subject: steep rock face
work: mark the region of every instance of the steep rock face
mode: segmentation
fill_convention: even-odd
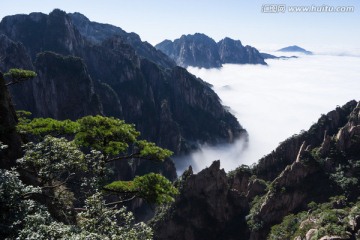
[[[223,66],[221,65],[227,63],[246,64],[261,64],[266,65],[263,57],[256,49],[250,46],[243,46],[239,40],[238,41],[228,38],[226,38],[217,43],[214,40],[203,34],[197,33],[193,35],[184,35],[174,41],[166,40],[156,45],[155,47],[163,52],[171,58],[174,59],[179,66],[186,67],[191,66],[203,68],[217,68]]]
[[[221,62],[216,43],[214,40],[203,34],[197,33],[193,35],[183,35],[178,39],[174,40],[174,42],[170,42],[169,40],[165,40],[165,41],[156,45],[155,47],[163,52],[171,58],[174,59],[179,66],[186,67],[191,66],[208,68],[217,67],[221,67]]]
[[[343,126],[347,123],[347,118],[357,104],[356,101],[350,101],[342,107],[338,107],[324,116],[323,114],[316,124],[315,124],[307,131],[289,138],[280,144],[273,152],[259,160],[259,161],[254,170],[257,176],[266,180],[274,180],[284,168],[295,160],[301,145],[305,141],[308,145],[317,146],[323,142],[325,133],[330,136],[336,134],[339,128]],[[268,171],[268,169],[272,169],[272,171]]]
[[[350,115],[348,123],[343,127],[341,128],[336,137],[337,141],[337,147],[339,151],[349,151],[354,154],[358,153],[360,150],[356,148],[358,147],[356,143],[360,136],[360,103],[358,103],[356,107]]]
[[[45,116],[61,120],[69,118],[74,120],[79,116],[93,115],[102,114],[101,109],[102,107],[98,97],[94,92],[94,88],[93,83],[84,64],[81,59],[73,57],[66,57],[48,52],[38,54],[35,64],[38,73],[38,77],[32,81],[33,85],[33,92],[35,100],[36,114],[41,116]]]
[[[182,184],[181,194],[170,208],[171,210],[164,215],[161,220],[154,225],[155,235],[155,239],[185,239],[189,240],[202,239],[239,239],[237,233],[239,229],[244,229],[244,210],[248,207],[244,197],[238,192],[229,188],[226,175],[224,170],[220,170],[220,161],[215,161],[210,167],[193,176],[191,169],[187,170],[187,175],[181,184]],[[246,238],[244,232],[241,238]]]
[[[11,40],[5,35],[0,35],[0,67],[1,71],[7,72],[10,68],[22,68],[30,70],[34,70],[34,67],[31,58],[23,44],[19,42],[15,42]],[[12,97],[12,101],[16,109],[27,109],[34,112],[34,107],[35,105],[32,86],[32,81],[28,81],[18,85],[13,85],[8,88],[10,92]]]
[[[224,39],[220,41],[217,43],[219,50],[220,60],[221,58],[222,63],[247,64],[261,64],[266,65],[266,64],[263,57],[256,48],[254,48],[250,46],[245,46],[245,47],[241,44],[240,40],[235,40],[228,38],[224,38]]]
[[[25,47],[27,53],[34,59],[36,54],[45,50],[81,58],[84,66],[77,68],[75,60],[65,68],[80,70],[76,75],[76,79],[63,68],[60,61],[43,61],[35,66],[34,71],[41,70],[38,78],[19,89],[11,90],[18,108],[33,112],[35,117],[44,117],[53,116],[61,118],[76,118],[88,114],[102,113],[109,116],[115,116],[136,124],[137,129],[141,132],[143,137],[171,150],[178,154],[188,151],[203,142],[215,143],[219,141],[231,141],[244,131],[233,116],[224,109],[215,93],[211,90],[209,85],[180,68],[168,68],[171,64],[168,58],[149,45],[141,42],[137,35],[127,33],[113,26],[94,23],[77,14],[69,15],[59,10],[55,10],[48,15],[37,13],[5,17],[0,24],[0,32],[5,34],[13,41],[21,41]],[[62,74],[56,79],[70,85],[70,87],[55,84],[54,80],[48,80],[56,74]],[[65,111],[66,106],[75,106],[81,104],[82,111],[74,109]],[[47,91],[46,86],[53,91],[53,98],[47,99]],[[77,99],[81,98],[82,103],[74,103]],[[204,119],[210,124],[204,125]],[[9,69],[9,64],[3,69]],[[152,56],[147,57],[144,52]],[[17,63],[17,67],[24,67]]]
[[[16,132],[15,128],[17,121],[17,119],[14,108],[12,104],[11,99],[9,93],[5,84],[5,80],[2,73],[0,71],[0,140],[3,144],[9,146],[4,150],[0,150],[0,167],[4,169],[12,167],[15,165],[15,161],[21,154],[21,148],[22,142],[20,136]]]
[[[261,223],[261,229],[252,231],[250,239],[265,239],[270,229],[270,227],[281,222],[282,218],[290,213],[299,209],[306,209],[308,203],[312,201],[326,201],[328,198],[335,190],[330,184],[331,183],[316,163],[305,163],[302,161],[296,161],[291,165],[287,166],[283,172],[271,183],[272,188],[268,190],[266,194],[263,198],[262,203],[257,213],[254,217],[257,222]],[[319,188],[319,185],[328,187],[325,188]]]
[[[18,66],[22,66],[27,69],[33,69],[33,67],[30,56],[26,53],[26,50],[22,43],[18,42],[15,42],[11,40],[5,35],[1,34],[3,35],[0,35],[0,64],[1,68],[9,67],[14,68]]]
[[[56,9],[48,15],[40,13],[32,13],[28,15],[24,15],[8,16],[3,18],[0,24],[0,31],[6,35],[11,39],[23,43],[29,52],[33,59],[37,53],[44,51],[52,51],[67,55],[72,54],[76,54],[78,49],[84,44],[84,39],[74,27],[69,18],[64,17],[65,13],[63,11]]]

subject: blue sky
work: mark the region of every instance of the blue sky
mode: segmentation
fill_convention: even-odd
[[[118,26],[129,32],[137,32],[143,40],[155,44],[165,39],[174,39],[179,37],[183,34],[191,34],[197,32],[205,33],[217,41],[226,36],[241,40],[245,44],[253,45],[262,48],[276,48],[296,44],[312,50],[317,47],[332,47],[348,49],[359,48],[360,38],[359,26],[360,22],[360,0],[339,0],[335,1],[323,0],[302,1],[286,0],[253,0],[249,1],[233,0],[152,0],[105,0],[101,1],[85,0],[39,0],[35,1],[23,0],[13,0],[1,5],[0,17],[21,13],[40,12],[49,13],[55,8],[59,8],[67,12],[81,12],[93,21],[108,23]],[[264,4],[286,4],[286,6],[309,6],[313,5],[320,6],[324,5],[333,6],[355,6],[355,11],[351,13],[292,13],[288,12],[282,13],[262,13],[261,9]]]

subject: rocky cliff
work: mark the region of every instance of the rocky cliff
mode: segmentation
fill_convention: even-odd
[[[358,230],[360,225],[356,222],[360,217],[358,198],[360,194],[358,183],[360,179],[359,163],[360,155],[360,103],[352,101],[321,117],[310,129],[297,136],[292,137],[280,144],[277,150],[262,160],[253,168],[244,165],[226,175],[219,167],[219,163],[215,162],[212,166],[195,175],[190,171],[185,172],[180,181],[181,193],[175,203],[159,212],[153,223],[157,239],[251,239],[255,240],[268,239],[354,239],[359,236]]]
[[[0,142],[8,148],[0,150],[0,168],[4,169],[8,168],[13,167],[16,159],[21,156],[21,148],[22,142],[20,137],[17,133],[15,127],[18,121],[15,112],[9,93],[5,84],[5,80],[3,75],[0,71]]]
[[[191,66],[203,68],[217,68],[223,66],[221,65],[227,63],[244,64],[261,64],[266,65],[264,59],[258,51],[258,50],[250,46],[243,46],[239,40],[234,40],[229,38],[225,38],[217,43],[213,39],[203,34],[197,33],[193,35],[184,35],[174,41],[166,40],[156,45],[155,47],[163,52],[176,62],[179,66],[186,67]]]
[[[244,195],[230,187],[226,174],[223,169],[220,169],[220,161],[215,161],[211,166],[194,175],[192,172],[191,166],[184,174],[181,180],[178,184],[181,189],[181,194],[172,205],[164,209],[157,214],[155,222],[153,226],[155,231],[155,239],[174,239],[178,240],[183,239],[191,240],[200,239],[239,239],[238,233],[243,230],[241,239],[246,236],[246,223],[243,217],[248,208],[248,204]]]
[[[11,89],[17,109],[24,109],[32,112],[35,117],[53,117],[61,119],[69,118],[73,119],[89,114],[101,114],[118,117],[135,124],[143,137],[173,151],[177,154],[183,153],[197,147],[199,143],[214,143],[222,141],[231,141],[245,132],[235,118],[222,106],[218,97],[209,85],[175,65],[173,61],[147,43],[142,42],[136,34],[128,33],[114,26],[92,22],[79,13],[67,14],[60,10],[55,10],[48,15],[40,13],[32,13],[28,15],[18,15],[5,17],[0,24],[0,33],[2,33],[0,54],[6,61],[0,62],[0,67],[5,71],[12,67],[32,69],[38,73],[38,77],[32,81]]]

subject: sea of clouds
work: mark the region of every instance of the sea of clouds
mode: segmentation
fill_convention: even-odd
[[[213,85],[214,90],[222,100],[223,105],[230,107],[231,111],[237,118],[240,123],[249,133],[249,141],[246,145],[242,138],[233,144],[226,144],[214,147],[205,146],[190,155],[174,160],[179,174],[191,164],[195,173],[210,165],[215,160],[220,159],[222,167],[227,171],[232,170],[242,164],[250,165],[257,162],[260,158],[274,150],[280,142],[291,136],[309,128],[320,116],[353,99],[360,100],[360,57],[354,56],[344,56],[323,54],[321,55],[301,55],[297,58],[285,60],[267,60],[268,66],[254,65],[244,65],[226,64],[220,69],[211,69],[187,68],[191,73]],[[274,53],[278,55],[284,54]]]

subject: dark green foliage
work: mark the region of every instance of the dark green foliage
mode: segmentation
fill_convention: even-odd
[[[258,214],[260,211],[261,206],[263,203],[265,199],[266,195],[262,196],[255,196],[252,202],[251,203],[251,208],[249,213],[250,214],[246,216],[246,219],[249,229],[253,231],[257,231],[261,229],[263,226],[263,222],[258,218]]]
[[[155,145],[154,143],[143,140],[136,142],[136,146],[138,147],[139,151],[139,156],[145,158],[155,160],[159,160],[163,161],[166,158],[171,156],[172,154],[172,152],[166,149],[163,149]]]
[[[6,73],[4,75],[5,79],[7,79],[11,82],[9,82],[5,85],[10,85],[25,81],[33,78],[37,76],[38,75],[34,72],[29,70],[17,69],[11,69]]]
[[[116,155],[122,153],[126,151],[130,144],[135,142],[140,133],[135,130],[134,125],[130,124],[126,124],[123,120],[116,119],[112,117],[92,116],[88,116],[80,119],[76,122],[79,124],[79,129],[76,134],[75,139],[78,145],[90,147],[101,152],[108,155]]]
[[[296,232],[299,227],[300,223],[298,217],[297,218],[294,214],[290,214],[284,218],[281,224],[282,225],[276,225],[271,228],[271,233],[268,238],[270,240],[275,240],[292,239],[292,235]]]
[[[250,174],[252,174],[252,170],[251,167],[245,164],[243,164],[241,165],[234,170],[228,172],[227,175],[229,177],[234,177],[237,173],[242,172]]]
[[[138,176],[132,181],[116,181],[112,183],[105,186],[104,188],[109,190],[114,191],[121,193],[132,193],[139,197],[144,199],[150,203],[162,204],[174,201],[174,195],[178,194],[178,190],[173,186],[171,182],[161,175],[159,174],[151,173],[143,176]]]
[[[358,182],[358,178],[352,176],[346,173],[349,171],[350,166],[347,166],[339,165],[336,169],[335,173],[334,173],[330,175],[330,179],[332,179],[345,193],[349,193],[348,191],[352,188],[357,186]]]
[[[26,134],[30,134],[42,138],[48,135],[56,136],[69,134],[73,134],[78,131],[79,125],[78,123],[68,120],[61,121],[50,118],[36,118],[30,121],[22,116],[19,120],[19,124],[17,125],[17,129],[19,133]]]
[[[111,117],[95,116],[86,116],[76,121],[66,120],[61,121],[49,118],[35,118],[30,121],[24,117],[28,115],[22,112],[22,116],[17,128],[20,133],[27,134],[31,134],[42,138],[44,136],[49,134],[53,136],[66,135],[73,135],[76,144],[102,152],[106,156],[113,156],[120,155],[125,158],[128,157],[141,158],[161,161],[172,155],[172,152],[168,150],[160,148],[153,143],[137,139],[140,134],[135,128],[134,124],[126,124],[125,121]],[[127,156],[129,150],[133,152]]]

